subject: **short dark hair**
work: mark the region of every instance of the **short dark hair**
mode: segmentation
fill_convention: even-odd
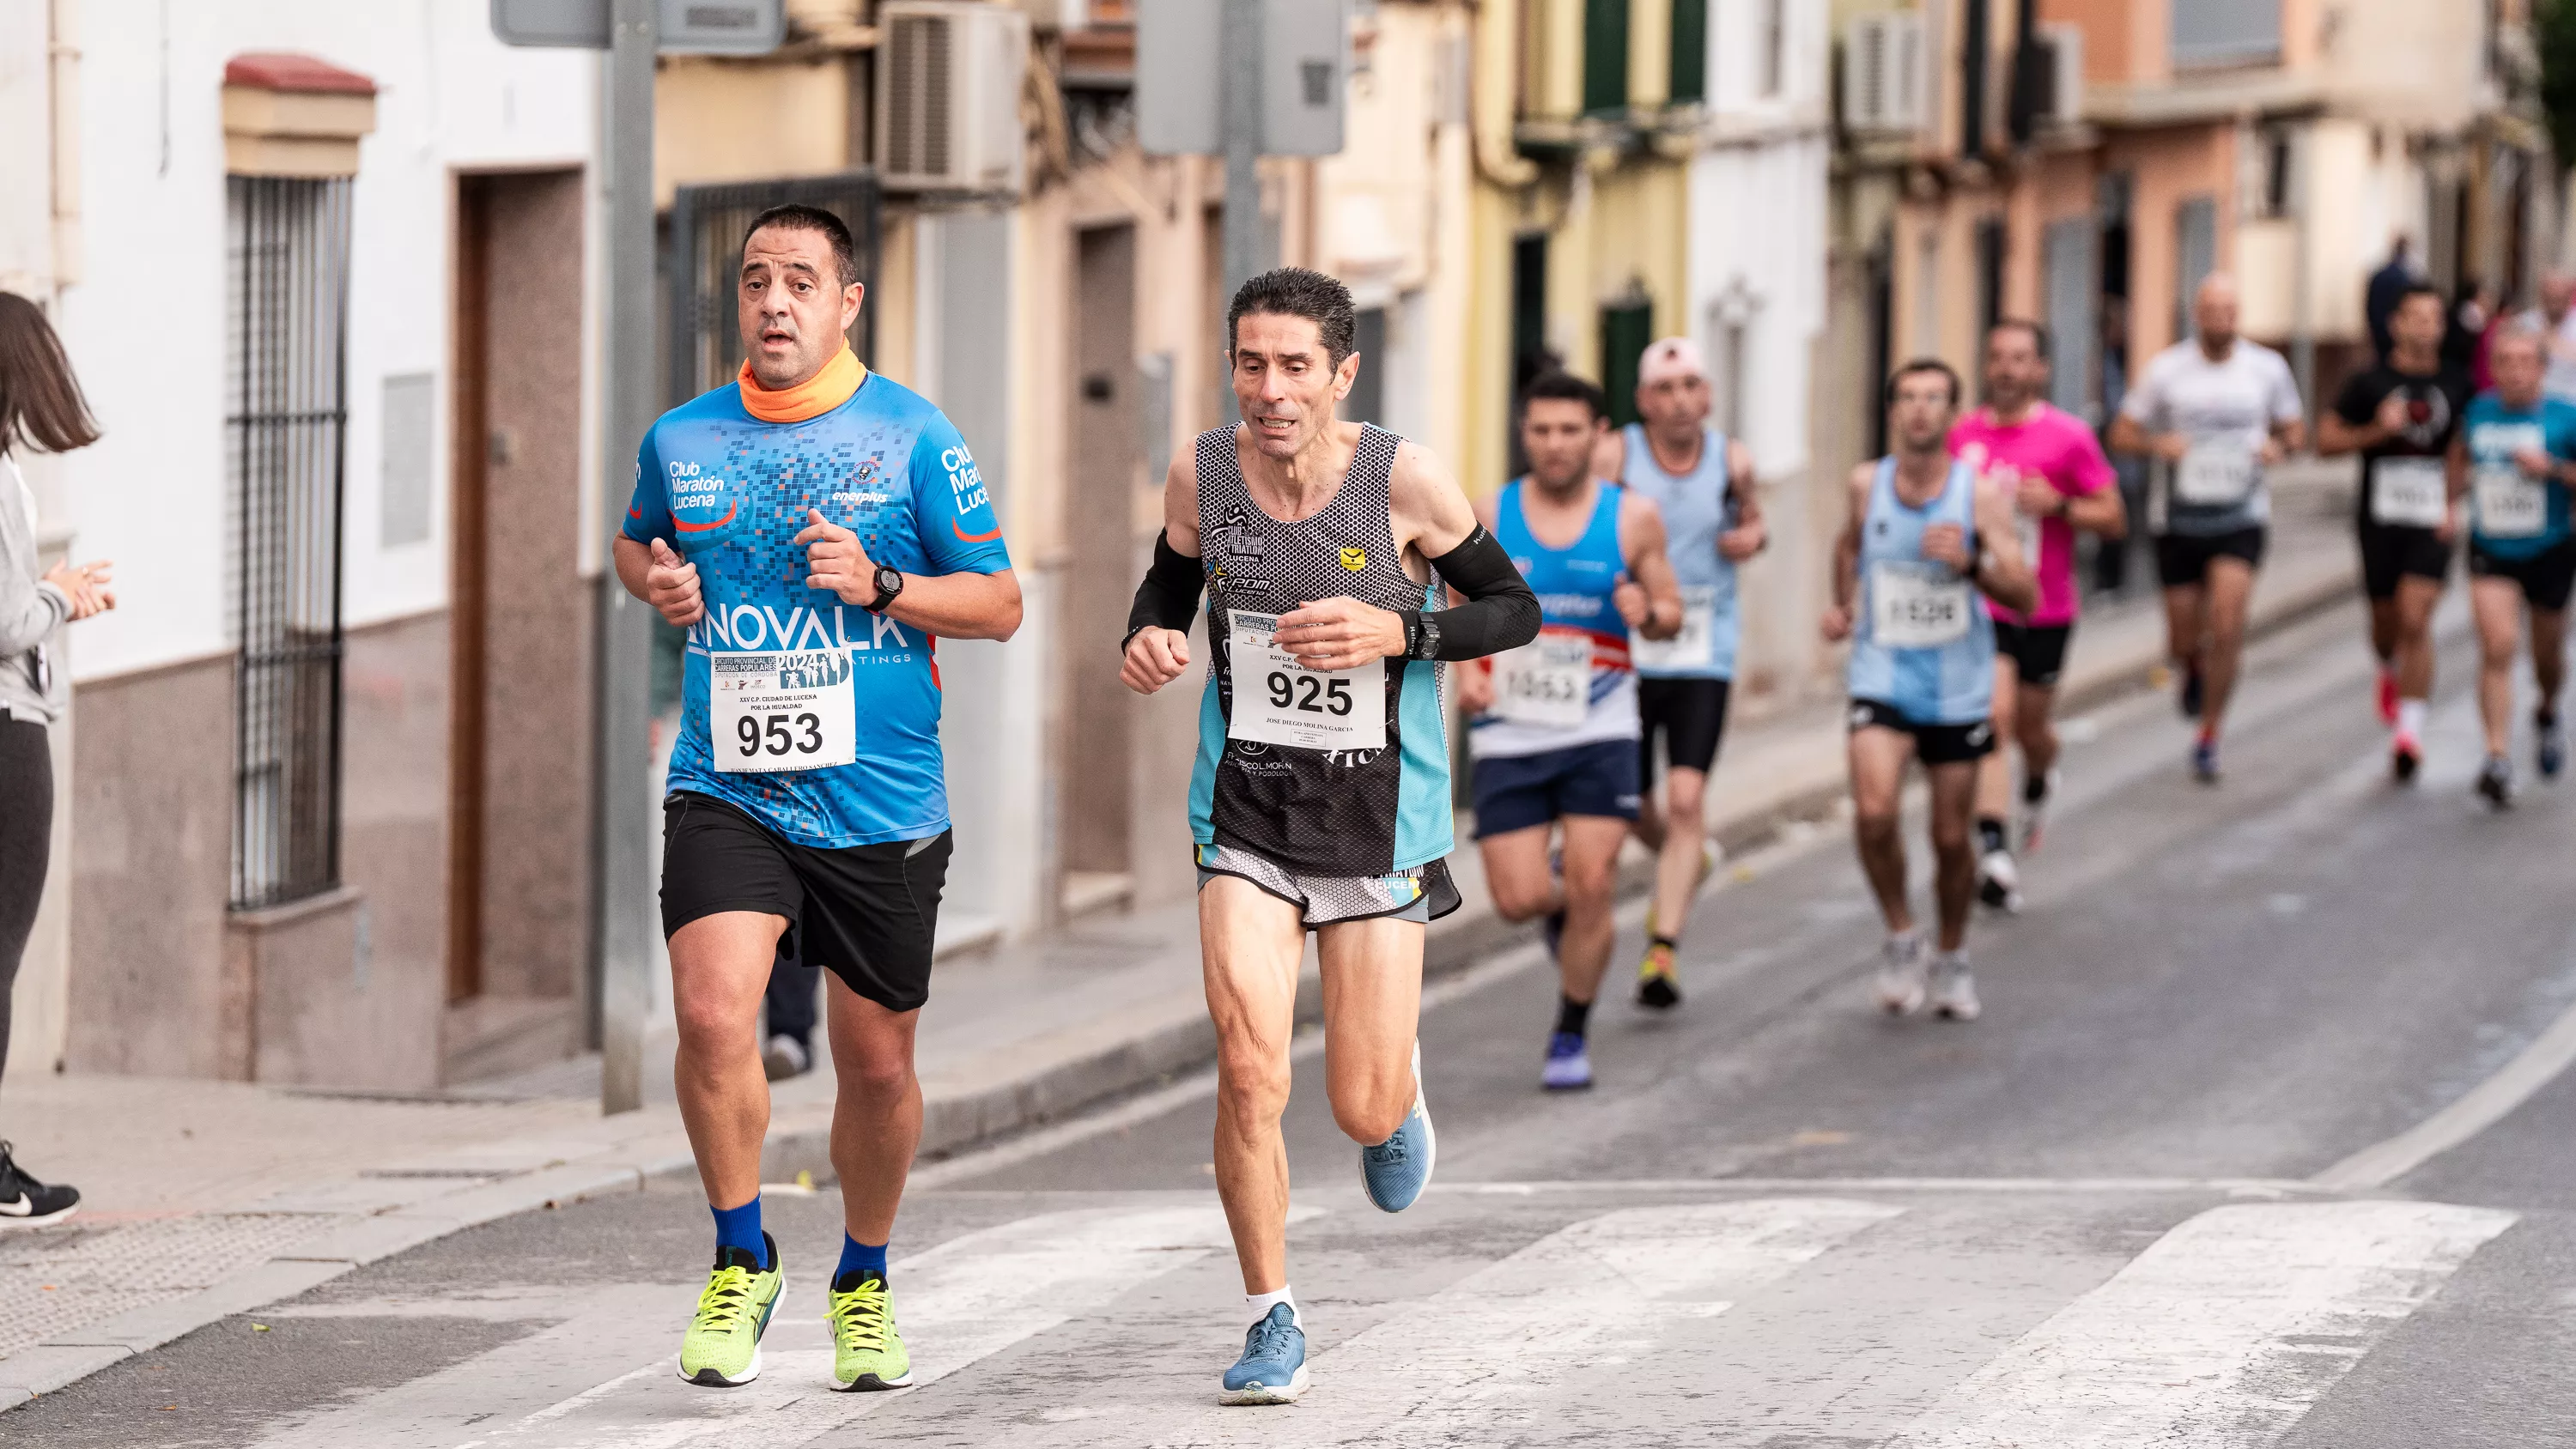
[[[1586,405],[1596,423],[1608,415],[1607,396],[1603,389],[1589,380],[1562,370],[1544,372],[1530,382],[1523,393],[1523,410],[1530,402],[1543,399],[1578,401]]]
[[[2044,361],[2050,358],[2050,336],[2047,329],[2040,323],[2025,318],[2007,317],[1994,322],[1988,330],[1989,342],[1996,331],[2020,330],[2030,337],[2037,356]]]
[[[1896,368],[1887,381],[1884,391],[1884,404],[1891,407],[1896,400],[1899,386],[1909,377],[1927,374],[1937,374],[1947,382],[1950,405],[1955,408],[1959,405],[1963,395],[1962,382],[1957,372],[1945,362],[1929,357],[1913,359]]]
[[[2439,288],[2429,281],[2419,279],[2410,282],[2399,291],[2390,310],[2392,315],[2403,308],[2409,300],[2419,296],[2431,297],[2444,315],[2448,315],[2450,304]]]
[[[1337,368],[1355,349],[1356,309],[1351,293],[1341,281],[1320,271],[1294,266],[1277,268],[1250,278],[1236,292],[1227,311],[1227,349],[1233,351],[1241,318],[1259,314],[1304,318],[1316,324],[1331,365]]]
[[[752,221],[743,236],[742,252],[747,254],[749,240],[761,229],[774,226],[788,230],[818,232],[826,239],[834,260],[837,285],[843,288],[861,281],[854,238],[849,228],[837,215],[823,208],[803,203],[788,203],[764,209]]]

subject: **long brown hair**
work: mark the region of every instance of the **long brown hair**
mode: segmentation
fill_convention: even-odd
[[[0,455],[12,451],[22,439],[43,452],[66,452],[95,442],[100,434],[58,336],[34,303],[15,293],[0,291]]]

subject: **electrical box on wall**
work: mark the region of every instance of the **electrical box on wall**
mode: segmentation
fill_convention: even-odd
[[[1021,10],[967,0],[889,0],[878,9],[880,41],[876,51],[876,160],[880,184],[888,191],[1018,194],[1024,183],[1026,149],[1019,104],[1029,57],[1029,16]]]

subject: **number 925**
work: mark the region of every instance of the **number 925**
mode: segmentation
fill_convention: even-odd
[[[1311,674],[1293,677],[1285,671],[1272,670],[1267,673],[1266,682],[1271,704],[1276,708],[1293,708],[1301,712],[1326,713],[1336,716],[1348,716],[1354,707],[1348,680],[1338,679],[1327,681]]]

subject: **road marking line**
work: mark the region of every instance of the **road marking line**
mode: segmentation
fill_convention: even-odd
[[[2405,1131],[2351,1155],[2316,1174],[2310,1181],[2320,1187],[2338,1191],[2361,1191],[2385,1186],[2496,1124],[2576,1062],[2576,1007],[2570,1007],[2503,1068],[2439,1111]]]
[[[2367,1202],[2227,1206],[2204,1212],[2174,1228],[2099,1288],[2069,1305],[1946,1393],[1934,1408],[1890,1443],[1890,1449],[1991,1449],[2042,1444],[2054,1449],[2238,1449],[2272,1443],[2387,1332],[2430,1297],[2473,1252],[2516,1220],[2511,1212],[2425,1203]]]
[[[1735,1177],[1668,1179],[1615,1179],[1466,1182],[1435,1180],[1426,1192],[1444,1195],[1530,1196],[1559,1193],[1718,1192],[1920,1192],[1924,1193],[2081,1194],[2211,1193],[2258,1197],[2315,1196],[2328,1190],[2307,1180],[2258,1178],[2081,1177],[2077,1178],[2011,1177]]]
[[[894,1393],[844,1395],[829,1391],[833,1355],[822,1316],[818,1273],[797,1280],[764,1337],[761,1378],[738,1389],[710,1390],[679,1381],[674,1349],[686,1316],[687,1289],[673,1284],[631,1287],[616,1306],[474,1358],[276,1436],[267,1449],[363,1444],[378,1449],[657,1449],[737,1438],[771,1447],[802,1443],[905,1397]],[[1222,1211],[1204,1202],[1187,1206],[1083,1209],[1032,1216],[952,1240],[893,1264],[901,1295],[897,1319],[914,1354],[913,1383],[929,1385],[1230,1245]],[[499,1422],[484,1417],[516,1382],[589,1382],[578,1392],[530,1404],[522,1397]],[[600,1381],[604,1367],[633,1365],[640,1351],[654,1356]],[[644,1320],[638,1300],[672,1305]],[[1321,1210],[1300,1206],[1291,1221],[1312,1218]]]
[[[1722,1313],[1741,1297],[1778,1280],[1857,1233],[1904,1211],[1886,1204],[1844,1200],[1779,1198],[1742,1202],[1625,1209],[1579,1221],[1415,1303],[1316,1359],[1312,1373],[1319,1390],[1298,1405],[1294,1438],[1299,1445],[1500,1442],[1541,1425],[1554,1397],[1579,1380],[1654,1352],[1667,1328]],[[1193,1445],[1279,1442],[1277,1425],[1258,1413],[1213,1408],[1197,1422],[1159,1442]]]

